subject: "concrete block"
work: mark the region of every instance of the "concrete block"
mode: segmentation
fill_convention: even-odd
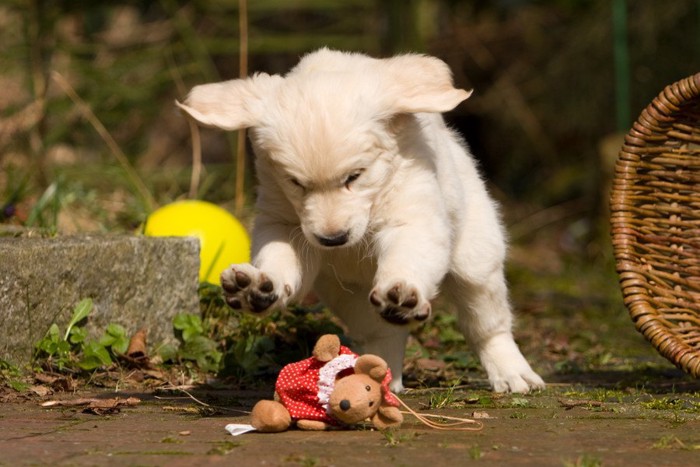
[[[49,238],[0,238],[0,358],[19,364],[28,362],[33,352],[33,346],[46,332],[54,321],[63,330],[69,321],[76,303],[85,298],[92,298],[95,305],[87,326],[92,336],[100,336],[109,323],[120,323],[131,333],[143,327],[149,329],[148,340],[150,344],[173,340],[172,321],[175,314],[182,312],[199,313],[198,295],[199,241],[195,238],[159,238],[128,236],[94,236],[90,235]]]

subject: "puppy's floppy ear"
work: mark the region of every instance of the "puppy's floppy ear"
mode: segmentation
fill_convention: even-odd
[[[384,64],[388,69],[388,100],[387,105],[392,113],[415,113],[420,112],[441,113],[451,110],[471,95],[472,91],[457,89],[453,86],[452,75],[448,65],[441,60],[434,57],[414,54],[406,54],[383,60]]]
[[[256,126],[259,122],[263,111],[262,98],[276,87],[284,79],[280,76],[261,73],[246,79],[238,79],[195,86],[190,92],[184,103],[176,102],[177,106],[190,116],[203,125],[216,127],[225,130],[236,130]]]

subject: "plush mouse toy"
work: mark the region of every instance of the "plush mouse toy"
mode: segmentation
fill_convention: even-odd
[[[293,424],[304,430],[322,430],[347,427],[368,419],[378,429],[401,425],[403,419],[398,400],[389,390],[391,375],[386,362],[378,356],[368,355],[359,356],[340,344],[338,337],[334,335],[324,335],[318,341],[310,358],[285,366],[280,373],[276,385],[275,400],[262,400],[254,406],[251,416],[251,425],[259,432],[278,432],[286,430]]]

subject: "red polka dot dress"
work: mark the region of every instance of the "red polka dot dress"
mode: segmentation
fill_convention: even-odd
[[[328,362],[323,362],[311,357],[304,360],[286,365],[281,371],[276,382],[276,392],[281,402],[288,410],[293,420],[311,420],[320,421],[330,425],[339,425],[339,422],[328,414],[328,401],[336,380],[354,373],[354,368],[358,355],[353,352],[345,346],[341,346],[339,356]],[[391,380],[391,373],[389,372],[382,384],[385,400],[392,405],[398,406],[398,402],[388,389],[388,385]]]

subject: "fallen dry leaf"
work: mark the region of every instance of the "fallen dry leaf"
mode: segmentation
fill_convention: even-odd
[[[143,371],[144,375],[150,378],[159,380],[163,381],[167,381],[167,376],[165,372],[157,368],[153,368],[155,369],[144,369]]]
[[[53,394],[53,390],[50,388],[44,385],[33,385],[28,389],[32,392],[37,395],[41,397],[44,397],[48,395]]]
[[[35,373],[34,376],[35,380],[40,383],[45,384],[52,384],[59,379],[59,376],[51,374],[45,373]]]
[[[147,357],[147,329],[143,328],[135,333],[131,338],[129,344],[126,354],[129,357],[133,359],[138,359],[143,357]]]
[[[133,406],[138,404],[142,401],[135,397],[129,397],[125,399],[123,398],[100,399],[92,398],[82,398],[71,400],[54,400],[45,402],[40,405],[43,407],[76,407],[85,406],[83,413],[92,413],[98,415],[105,415],[119,412],[121,406]]]
[[[483,411],[474,411],[472,414],[472,418],[477,419],[490,419],[495,417],[491,417],[487,412]]]
[[[131,368],[144,369],[152,369],[151,361],[147,353],[147,345],[146,340],[147,334],[147,330],[144,328],[138,331],[132,336],[126,353],[118,356],[119,360],[127,366]]]
[[[77,382],[72,377],[64,375],[50,373],[36,372],[34,376],[35,381],[42,384],[47,385],[52,389],[56,391],[72,391],[77,387]]]

